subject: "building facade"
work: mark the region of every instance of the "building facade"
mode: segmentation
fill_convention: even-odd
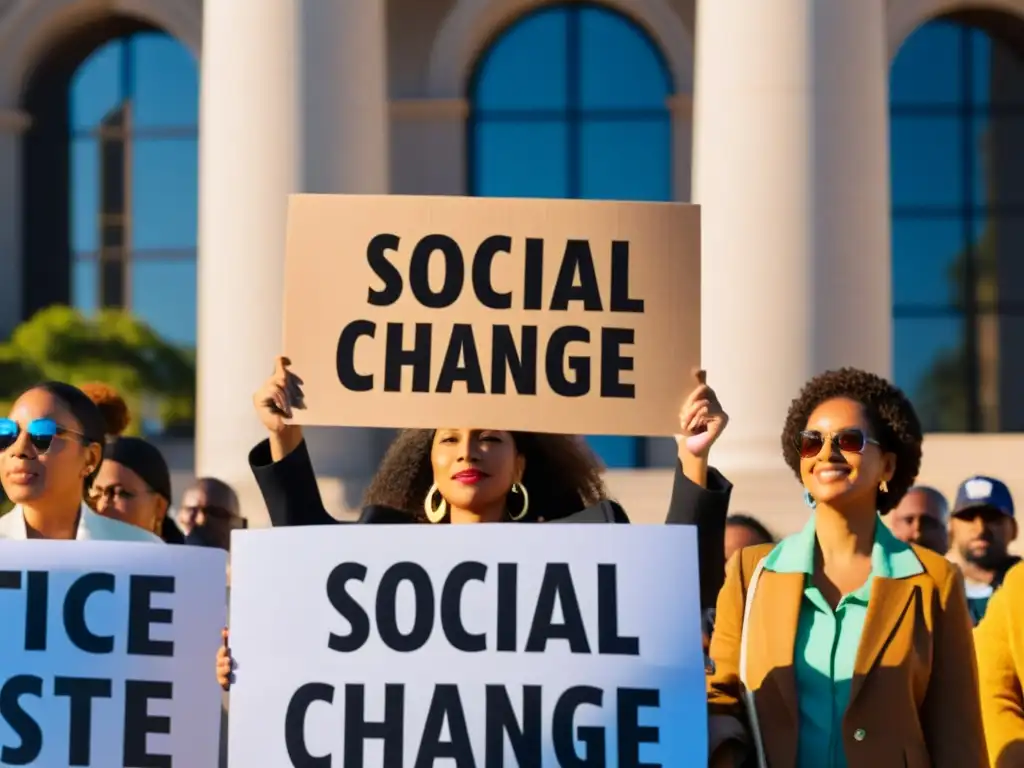
[[[1024,348],[1024,272],[1014,244],[1024,231],[1024,195],[1017,199],[1024,160],[1024,0],[609,0],[600,3],[491,0],[0,0],[0,335],[48,303],[131,307],[166,337],[197,348],[200,392],[194,469],[237,483],[250,510],[259,507],[246,466],[247,449],[261,436],[250,398],[279,352],[285,196],[292,191],[691,200],[703,205],[703,346],[709,378],[734,419],[714,458],[737,483],[734,505],[790,530],[803,514],[796,485],[783,466],[778,441],[786,407],[808,377],[826,368],[854,364],[894,378],[912,396],[929,431],[923,477],[949,492],[970,471],[998,472],[1024,491],[1024,473],[1010,457],[1024,446],[1024,396],[1016,385]],[[656,520],[667,501],[672,440],[591,437],[609,467],[612,489],[637,518]],[[384,430],[310,430],[329,508],[351,510],[391,436]]]

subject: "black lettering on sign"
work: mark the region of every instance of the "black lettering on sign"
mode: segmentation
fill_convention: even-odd
[[[517,347],[511,327],[507,325],[495,325],[492,330],[491,389],[492,394],[507,394],[507,381],[510,377],[518,395],[537,395],[538,330],[536,326],[525,326],[521,328],[520,343]]]
[[[440,605],[441,626],[448,641],[454,649],[468,653],[485,651],[487,646],[486,633],[472,634],[465,629],[461,614],[461,600],[463,589],[469,581],[485,582],[488,567],[482,563],[473,561],[457,564],[445,581],[442,591]]]
[[[355,345],[359,338],[364,337],[374,338],[376,330],[376,324],[367,320],[357,320],[350,323],[343,329],[339,338],[336,356],[336,367],[339,380],[343,387],[350,391],[359,392],[371,391],[373,387],[373,374],[360,374],[354,369]]]
[[[432,768],[438,760],[450,759],[454,761],[456,768],[475,768],[475,764],[465,714],[457,686],[441,684],[435,687],[415,762],[413,768]],[[446,722],[448,729],[450,740],[442,742],[441,738]]]
[[[568,355],[567,346],[573,342],[590,343],[590,331],[582,326],[565,326],[555,330],[551,337],[547,351],[545,368],[549,385],[556,394],[568,397],[579,397],[587,394],[590,389],[590,360],[586,357]],[[564,368],[566,362],[573,375],[571,379],[566,376]]]
[[[373,272],[384,282],[384,288],[378,291],[371,287],[368,290],[368,302],[371,306],[384,307],[394,304],[399,298],[403,289],[402,277],[397,268],[390,262],[385,254],[389,251],[397,251],[400,241],[399,237],[393,234],[379,234],[372,239],[367,248],[367,261]]]
[[[172,768],[172,756],[151,753],[147,745],[149,735],[167,735],[171,733],[171,721],[169,717],[149,714],[149,701],[154,700],[169,700],[173,698],[173,686],[171,682],[161,682],[137,680],[127,680],[125,690],[125,705],[123,750],[124,764],[141,768]]]
[[[85,609],[87,600],[98,592],[114,593],[115,581],[113,574],[107,573],[90,573],[79,577],[69,588],[64,600],[64,623],[68,638],[74,645],[83,651],[94,654],[108,654],[114,651],[114,635],[96,635],[87,627],[85,619]]]
[[[7,680],[0,688],[0,719],[4,720],[21,742],[15,747],[4,745],[0,751],[0,762],[10,766],[31,765],[39,756],[43,747],[43,734],[41,728],[22,706],[20,700],[24,696],[32,696],[40,699],[43,694],[43,682],[41,678],[31,675],[18,675]]]
[[[517,620],[518,604],[517,597],[518,575],[518,565],[514,563],[498,563],[497,619],[497,635],[496,650],[503,652],[515,652],[517,648]]]
[[[363,564],[347,562],[336,566],[328,577],[326,585],[327,596],[332,606],[349,624],[351,629],[347,635],[329,634],[328,647],[332,650],[340,652],[353,652],[361,648],[369,639],[370,625],[368,615],[361,605],[347,592],[346,585],[351,580],[364,582],[368,571]]]
[[[428,572],[416,562],[399,562],[388,567],[382,575],[372,600],[377,633],[384,644],[397,653],[410,653],[424,647],[431,637],[437,619],[447,642],[454,648],[465,653],[483,652],[490,647],[487,632],[469,632],[463,610],[463,594],[470,582],[488,585],[489,567],[483,563],[471,560],[455,564],[440,584],[440,600],[435,602],[436,591]],[[566,640],[571,653],[590,654],[594,645],[588,636],[572,572],[567,563],[547,563],[544,569],[524,650],[528,653],[544,653],[550,640]],[[371,631],[369,612],[348,590],[349,582],[366,582],[369,570],[361,563],[345,562],[335,567],[328,576],[325,591],[329,603],[350,628],[346,634],[328,633],[327,647],[342,654],[360,650],[369,640]],[[617,569],[616,564],[599,564],[596,569],[597,613],[596,620],[596,652],[602,655],[639,656],[639,638],[620,633]],[[500,652],[518,652],[518,564],[498,563],[493,591],[495,623],[494,648]],[[413,595],[412,625],[404,631],[398,624],[398,593],[404,583]],[[562,622],[555,622],[555,608],[561,608]]]
[[[549,640],[558,639],[567,640],[572,653],[587,654],[591,652],[571,573],[567,563],[549,563],[546,567],[539,594],[530,632],[525,649],[526,653],[544,653]],[[554,623],[554,612],[557,601],[560,606],[564,622],[559,624]]]
[[[127,647],[128,654],[149,656],[170,657],[174,656],[174,646],[172,641],[153,640],[149,632],[153,624],[171,624],[173,620],[173,611],[168,608],[155,608],[152,604],[152,594],[175,594],[175,578],[170,576],[132,575],[129,582],[129,617]]]
[[[330,754],[315,756],[310,753],[305,742],[305,720],[307,711],[313,703],[321,702],[329,704],[333,703],[334,687],[324,683],[307,683],[294,692],[288,704],[285,717],[285,744],[287,753],[292,765],[307,768],[331,768],[332,759]]]
[[[639,656],[639,637],[619,636],[618,627],[618,615],[617,565],[613,564],[598,564],[598,636],[599,654],[607,655]]]
[[[601,727],[587,726],[575,727],[575,716],[578,709],[585,705],[601,707],[603,702],[603,690],[589,686],[578,686],[567,689],[559,698],[554,709],[552,727],[552,743],[560,768],[603,768],[606,764],[606,748],[605,729]],[[582,742],[584,748],[582,757],[577,751],[576,741]]]
[[[543,302],[543,280],[544,240],[539,238],[527,238],[525,245],[524,290],[524,298],[523,307],[527,310],[541,310]]]
[[[610,311],[628,313],[644,313],[644,300],[630,297],[629,284],[629,241],[613,241],[611,248],[611,292]]]
[[[152,595],[156,593],[175,594],[175,579],[169,576],[133,575],[129,577],[129,607],[127,621],[127,654],[168,657],[173,655],[173,642],[151,639],[150,629],[153,624],[170,624],[173,620],[172,609],[152,607]],[[95,572],[81,575],[73,581],[63,598],[62,612],[64,629],[70,642],[86,653],[104,655],[112,653],[115,647],[114,635],[98,634],[86,621],[87,606],[91,598],[99,593],[113,594],[115,590],[115,576],[109,573]],[[26,651],[47,651],[49,592],[48,572],[31,571],[27,573],[25,634],[23,644]],[[0,571],[0,589],[22,589],[22,574],[19,572]]]
[[[506,737],[514,753],[517,766],[541,766],[543,725],[542,716],[542,687],[535,685],[523,685],[522,720],[518,718],[506,688],[501,685],[486,685],[485,737],[486,768],[504,768],[504,742]]]
[[[430,392],[431,358],[431,325],[423,323],[415,323],[415,336],[412,350],[403,347],[403,323],[388,323],[386,335],[386,352],[384,392],[401,392],[402,370],[406,366],[413,368],[412,392]]]
[[[519,329],[519,340],[509,324],[491,325],[491,358],[486,380],[475,328],[468,324],[453,324],[436,378],[432,380],[434,364],[432,354],[433,326],[427,322],[413,325],[411,345],[406,342],[406,326],[401,323],[387,323],[385,335],[384,392],[402,392],[403,370],[412,369],[412,381],[405,391],[417,393],[451,393],[456,382],[462,382],[470,394],[507,394],[509,378],[517,394],[535,396],[541,351],[537,326],[524,326]],[[591,344],[591,332],[583,326],[568,325],[556,328],[551,332],[544,350],[544,375],[551,392],[566,397],[582,397],[592,392],[592,353],[585,348],[582,355],[572,344]],[[622,381],[622,375],[634,370],[634,359],[623,350],[636,342],[633,329],[608,327],[600,330],[600,396],[607,398],[631,399],[635,397],[635,385]],[[341,331],[337,347],[336,367],[339,383],[349,391],[364,392],[373,390],[375,378],[372,373],[356,371],[354,358],[356,342],[362,338],[375,339],[376,325],[370,321],[356,320]]]
[[[472,276],[475,295],[480,303],[485,307],[496,310],[506,310],[512,307],[512,292],[500,293],[494,290],[492,280],[492,264],[495,256],[500,253],[511,254],[512,240],[509,236],[501,235],[494,235],[484,240],[477,250],[472,269]]]
[[[418,563],[400,562],[389,567],[382,576],[377,595],[376,616],[378,631],[383,642],[394,651],[404,653],[415,651],[424,646],[429,639],[434,625],[434,593],[429,574]],[[415,600],[413,627],[404,635],[398,627],[397,595],[399,586],[406,581],[413,589]]]
[[[550,310],[567,310],[570,301],[580,301],[586,311],[601,312],[602,308],[600,290],[589,242],[585,240],[568,240],[565,251],[553,291]]]
[[[129,680],[125,682],[123,759],[121,764],[145,768],[171,768],[171,755],[152,754],[146,745],[149,734],[171,734],[170,717],[149,715],[149,700],[172,698],[172,683],[166,682]],[[23,696],[43,697],[43,679],[29,675],[20,675],[8,679],[0,688],[0,720],[5,721],[21,742],[17,746],[5,745],[0,749],[0,762],[10,766],[33,765],[44,749],[44,735],[39,723],[26,711],[21,702]],[[68,698],[68,766],[91,766],[94,711],[94,700],[113,698],[112,681],[108,679],[66,677],[56,676],[53,681],[53,697]]]
[[[621,350],[622,345],[632,345],[634,341],[634,330],[625,328],[603,328],[601,339],[601,396],[605,398],[623,398],[630,399],[635,397],[635,386],[631,383],[624,383],[621,379],[621,373],[634,370],[634,358],[623,356]]]
[[[467,392],[471,394],[485,394],[485,389],[479,356],[473,335],[472,326],[467,324],[455,324],[452,329],[449,345],[442,364],[435,391],[442,393],[452,393],[455,381],[465,382]]]
[[[352,392],[369,392],[375,388],[374,372],[355,370],[356,343],[384,345],[383,388],[385,392],[402,392],[403,371],[412,369],[411,393],[450,393],[461,383],[468,394],[538,394],[538,372],[542,370],[551,391],[563,397],[581,397],[597,391],[602,398],[635,399],[635,384],[623,380],[623,375],[634,371],[634,361],[627,349],[635,344],[634,329],[608,326],[593,332],[577,324],[555,328],[542,346],[536,326],[524,326],[515,331],[505,322],[494,322],[490,328],[456,323],[444,341],[444,352],[433,359],[434,323],[417,322],[407,342],[404,323],[388,323],[382,340],[378,339],[377,322],[358,318],[341,329],[336,350],[336,371],[340,385]],[[545,309],[544,263],[546,242],[539,238],[525,238],[519,248],[509,235],[497,234],[485,237],[476,248],[468,266],[473,293],[479,306],[498,312],[514,308],[518,302],[524,310]],[[629,241],[611,241],[607,295],[602,290],[594,259],[594,246],[585,239],[570,239],[560,248],[558,270],[546,307],[553,311],[566,311],[576,304],[585,312],[644,313],[644,300],[630,294]],[[468,251],[447,234],[428,234],[413,244],[408,263],[408,282],[413,297],[425,309],[444,309],[456,303],[465,289]],[[404,288],[402,272],[388,256],[399,251],[400,237],[382,232],[371,239],[367,247],[367,263],[383,287],[369,286],[366,303],[377,308],[391,306],[401,298]],[[523,281],[521,298],[512,290],[499,290],[493,279],[494,263],[500,256],[513,261],[522,258]],[[429,282],[431,260],[443,260],[443,277],[439,288]],[[592,344],[599,346],[600,363],[594,371],[593,350],[568,350],[571,344]],[[481,361],[481,334],[490,334],[490,361]]]
[[[660,706],[660,695],[658,689],[644,689],[620,688],[617,692],[617,729],[618,747],[617,751],[619,768],[661,768],[659,763],[640,762],[639,750],[642,744],[658,744],[660,736],[657,727],[639,725],[639,709],[644,708],[656,708]]]
[[[417,301],[426,308],[439,309],[451,306],[459,297],[463,287],[465,275],[465,267],[460,247],[450,236],[438,234],[423,237],[414,248],[410,263],[410,287]],[[443,283],[440,291],[434,292],[429,281],[429,266],[431,258],[436,251],[443,255],[445,266]]]
[[[26,613],[24,645],[25,651],[45,651],[48,621],[48,573],[44,571],[29,571],[27,580]],[[0,589],[20,590],[22,586],[22,573],[18,571],[0,571]]]
[[[384,684],[384,715],[381,721],[366,720],[366,692],[364,684],[345,684],[342,736],[344,768],[362,768],[365,763],[365,749],[367,740],[380,740],[383,748],[382,768],[402,768],[407,725],[418,751],[412,768],[427,768],[442,761],[460,768],[505,768],[505,740],[513,752],[516,766],[540,766],[545,735],[549,732],[559,766],[577,768],[605,767],[609,761],[608,735],[605,727],[577,725],[580,710],[585,707],[603,708],[606,691],[592,686],[574,686],[556,697],[550,725],[543,719],[543,686],[522,685],[521,706],[514,703],[507,687],[497,684],[485,685],[483,757],[474,753],[461,692],[458,685],[441,683],[434,685],[424,723],[406,723],[405,685],[393,683]],[[658,727],[640,725],[640,709],[660,707],[659,692],[655,689],[621,688],[608,692],[616,697],[617,744],[611,746],[611,764],[624,768],[660,768],[661,764],[640,762],[640,746],[661,742]],[[334,764],[332,753],[313,755],[305,740],[307,714],[314,705],[336,705],[335,686],[316,682],[303,685],[293,693],[286,711],[284,728],[286,747],[292,765],[308,768],[328,768]],[[599,721],[610,722],[607,714]]]
[[[404,741],[404,686],[399,684],[386,684],[384,721],[378,722],[368,722],[365,718],[365,691],[363,685],[351,684],[345,686],[344,738],[344,768],[364,768],[364,741],[368,739],[378,739],[384,742],[382,768],[402,768]]]
[[[69,700],[69,745],[68,762],[69,766],[89,766],[91,762],[91,751],[93,700],[97,698],[108,699],[112,697],[112,681],[108,679],[56,677],[54,681],[54,696],[66,696]]]

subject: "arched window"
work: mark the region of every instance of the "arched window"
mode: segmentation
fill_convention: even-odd
[[[623,15],[597,4],[573,3],[546,7],[523,16],[496,38],[477,64],[470,86],[469,157],[469,187],[472,195],[493,196],[671,201],[671,128],[667,102],[674,90],[664,57],[644,29]],[[642,438],[602,436],[588,439],[609,467],[633,467],[646,465],[646,445]]]
[[[88,313],[100,307],[127,307],[170,341],[193,347],[196,339],[196,281],[198,126],[198,68],[190,51],[173,37],[137,21],[114,18],[58,44],[33,77],[26,90],[26,107],[34,121],[26,140],[25,216],[26,264],[25,306],[27,314],[54,302],[68,302]]]
[[[915,401],[927,431],[1024,431],[1024,393],[1020,384],[1024,366],[1024,151],[1020,148],[1024,132],[1024,21],[997,12],[972,12],[940,18],[923,25],[905,41],[891,69],[891,152],[895,379]]]

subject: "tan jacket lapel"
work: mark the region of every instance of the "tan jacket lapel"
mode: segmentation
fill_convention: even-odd
[[[797,692],[794,669],[794,650],[800,610],[805,584],[805,573],[780,573],[764,570],[758,591],[761,598],[758,602],[759,615],[757,625],[765,630],[750,637],[749,659],[758,659],[757,670],[751,669],[751,682],[762,679],[762,689],[775,688],[777,696],[785,706],[795,728],[798,718]],[[768,696],[761,696],[769,706]]]
[[[852,705],[863,686],[867,676],[876,664],[906,613],[915,591],[915,582],[913,578],[895,579],[875,577],[872,584],[867,613],[855,662],[854,677],[851,686],[850,704]]]

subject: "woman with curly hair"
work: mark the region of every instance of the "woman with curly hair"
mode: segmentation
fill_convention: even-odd
[[[813,377],[790,407],[782,435],[782,455],[802,485],[811,516],[803,530],[779,543],[744,548],[729,561],[710,650],[715,669],[708,679],[710,764],[850,768],[894,766],[977,768],[988,766],[982,727],[970,621],[960,572],[938,554],[897,540],[879,518],[896,506],[916,478],[921,460],[922,429],[912,405],[900,390],[874,374],[847,368]]]
[[[603,468],[581,438],[564,435],[441,427],[433,430],[403,430],[390,447],[368,489],[359,523],[534,523],[543,521],[565,523],[629,523],[628,517],[620,505],[610,499],[601,475]],[[725,519],[731,487],[707,462],[708,450],[727,424],[727,417],[701,373],[680,414],[679,459],[666,522],[697,525],[702,606],[712,605],[722,582]],[[288,359],[278,358],[274,374],[254,397],[255,407],[270,436],[250,453],[250,463],[275,526],[333,524],[339,522],[325,511],[300,426],[284,423],[301,396],[298,379],[288,371]],[[225,687],[229,681],[231,660],[225,649],[218,656],[218,677]]]

